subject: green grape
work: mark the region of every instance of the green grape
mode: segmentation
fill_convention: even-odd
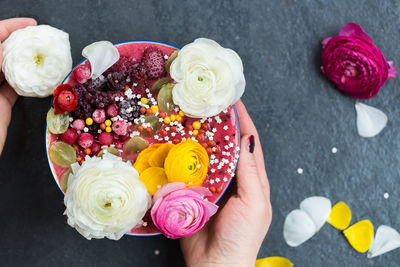
[[[158,95],[157,99],[160,110],[164,112],[169,113],[173,112],[175,106],[173,102],[172,94],[172,90],[174,86],[173,84],[169,83],[162,87]]]
[[[70,175],[72,171],[70,167],[69,169],[64,172],[60,179],[59,183],[61,188],[63,192],[66,192],[68,184],[69,175]]]
[[[153,95],[157,94],[164,85],[171,82],[171,79],[168,77],[163,77],[158,80],[152,85],[150,90]]]
[[[69,126],[69,115],[64,113],[65,114],[59,114],[55,112],[54,108],[52,108],[48,111],[46,121],[47,119],[47,125],[50,132],[54,134],[61,134],[67,131],[67,130]]]
[[[150,116],[145,116],[144,121],[145,124],[149,123],[152,130],[151,133],[149,133],[146,131],[142,131],[141,134],[142,136],[146,136],[147,137],[152,136],[159,131],[162,126],[162,123],[160,122],[158,117],[154,115],[148,115]]]
[[[70,165],[76,162],[76,152],[72,146],[64,142],[58,141],[53,144],[50,148],[48,154],[49,152],[49,157],[52,162],[62,167],[66,168],[70,167]]]
[[[104,155],[106,149],[108,153],[118,156],[120,156],[120,153],[116,148],[112,147],[107,147],[103,149],[98,153],[98,155],[96,156],[101,157]]]
[[[148,147],[148,142],[144,139],[143,138],[138,136],[135,136],[126,142],[123,148],[123,150],[126,155],[134,154],[139,152]]]
[[[165,64],[165,69],[167,73],[170,73],[170,67],[172,63],[176,58],[178,55],[178,50],[177,50],[173,52],[169,57]]]

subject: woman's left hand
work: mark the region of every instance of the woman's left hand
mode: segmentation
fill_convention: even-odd
[[[1,155],[4,145],[7,133],[7,129],[11,119],[11,114],[12,108],[18,96],[15,92],[6,81],[3,72],[0,73],[0,155]],[[35,25],[38,23],[33,19],[31,18],[13,18],[0,21],[0,71],[1,71],[1,67],[3,58],[1,42],[5,41],[12,32],[25,27]]]

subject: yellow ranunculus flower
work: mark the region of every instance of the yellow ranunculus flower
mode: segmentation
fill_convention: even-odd
[[[169,151],[168,155],[165,160],[164,164],[164,168],[168,178],[168,183],[175,182],[182,182],[189,186],[201,186],[207,174],[209,162],[209,158],[207,152],[204,147],[192,139],[188,139],[176,145]]]

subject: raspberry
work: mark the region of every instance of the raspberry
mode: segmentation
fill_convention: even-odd
[[[146,78],[146,70],[142,64],[137,64],[133,66],[131,70],[131,77],[133,81],[133,89],[136,94],[145,94],[146,84],[145,82]]]
[[[81,119],[77,119],[72,123],[72,127],[77,130],[79,131],[83,130],[85,126],[85,122]]]
[[[104,109],[97,109],[93,112],[92,116],[93,120],[97,123],[101,123],[105,121],[106,119],[106,113]]]
[[[92,155],[96,155],[100,152],[101,148],[101,147],[100,143],[96,142],[95,141],[92,145],[91,149]]]
[[[145,48],[143,55],[142,60],[142,62],[144,67],[145,67],[148,78],[152,79],[156,79],[162,76],[165,72],[165,63],[162,51],[156,47],[152,46]]]
[[[129,124],[126,122],[122,120],[116,120],[112,125],[112,129],[114,132],[115,133],[121,136],[122,136],[126,135],[128,130]]]
[[[118,115],[118,109],[117,105],[113,104],[108,106],[107,105],[106,112],[107,116],[112,117],[114,117]]]
[[[124,142],[119,141],[115,141],[114,144],[116,149],[123,149],[124,143]]]
[[[107,146],[111,145],[113,143],[114,139],[113,135],[110,133],[106,132],[102,132],[99,136],[98,139],[102,145]]]
[[[134,63],[134,59],[126,56],[121,56],[118,61],[109,68],[109,71],[114,72],[125,72],[123,73],[129,72],[130,68]]]
[[[76,81],[81,84],[87,82],[91,75],[91,70],[89,66],[82,64],[84,65],[77,66],[72,72],[72,74]]]
[[[62,136],[62,141],[71,145],[75,143],[77,137],[77,133],[75,129],[69,128]]]
[[[78,144],[83,148],[90,148],[92,146],[93,142],[94,139],[92,135],[88,133],[83,133],[79,135],[78,140]]]

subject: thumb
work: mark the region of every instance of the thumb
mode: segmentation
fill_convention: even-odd
[[[236,171],[237,187],[237,192],[239,197],[245,200],[253,201],[263,197],[263,193],[258,171],[257,162],[254,153],[255,143],[255,139],[254,135],[246,135],[241,138],[241,146],[237,172]]]

